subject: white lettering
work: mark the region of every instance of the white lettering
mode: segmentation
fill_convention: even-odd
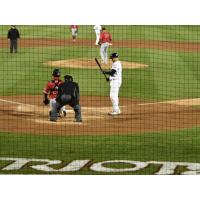
[[[72,171],[70,172],[77,171],[81,170],[81,168],[83,168],[86,164],[90,162],[90,160],[76,160],[74,161],[73,161],[70,163],[65,167],[59,170],[59,172],[68,172]]]
[[[31,166],[31,168],[38,170],[50,172],[70,172],[82,170],[80,169],[85,166],[90,160],[76,160],[74,161],[73,161],[66,166],[60,169],[54,169],[48,165],[56,164],[60,164],[61,162],[61,161],[58,163],[54,163],[56,162],[52,161],[46,164],[38,165]]]
[[[135,161],[125,160],[114,160],[112,161],[105,161],[96,163],[91,166],[90,169],[94,171],[103,172],[126,172],[137,171],[144,168],[148,166],[148,163],[144,162]],[[112,163],[119,163],[130,164],[134,166],[130,168],[124,168],[120,169],[114,168],[109,168],[102,165],[110,164],[114,164]]]
[[[187,171],[182,172],[181,174],[188,175],[195,175],[200,174],[200,163],[175,162],[155,161],[149,161],[145,162],[126,160],[112,160],[110,161],[106,161],[95,163],[90,166],[90,170],[98,172],[111,172],[115,173],[122,172],[133,172],[146,168],[150,164],[154,164],[159,165],[161,166],[158,172],[154,173],[157,175],[168,175],[175,174],[176,168],[179,166],[185,166]],[[59,160],[39,159],[17,158],[10,158],[0,157],[0,160],[7,161],[12,161],[8,165],[3,167],[1,170],[18,170],[22,169],[25,165],[29,164],[29,167],[36,170],[48,172],[71,172],[80,171],[83,167],[91,161],[89,160],[76,160],[72,161],[65,166],[59,169],[54,169],[53,165],[63,164],[61,163],[63,162]],[[118,168],[108,167],[109,164],[115,164],[117,163],[126,165],[128,164],[132,165],[128,168],[126,167],[122,168]],[[30,165],[30,162],[43,162],[40,164],[34,164]]]
[[[170,175],[175,173],[175,170],[177,166],[177,163],[169,162],[161,162],[153,161],[149,161],[149,163],[153,164],[157,164],[162,165],[159,171],[154,174],[157,175]]]
[[[199,175],[200,173],[200,164],[198,163],[188,163],[187,166],[188,171],[183,172],[182,174],[185,175]]]
[[[61,162],[60,160],[56,160],[40,159],[34,159],[18,158],[0,158],[0,160],[13,161],[15,161],[1,170],[18,170],[22,168],[23,166],[30,162],[46,162],[46,164],[31,166],[29,167],[34,168],[36,166],[46,166],[54,164],[60,164]],[[37,170],[44,170],[41,168],[37,168]]]
[[[37,159],[33,159],[19,158],[0,158],[0,160],[10,161],[14,161],[14,162],[8,165],[1,170],[20,170],[22,167],[31,162],[45,162],[45,164],[34,164],[30,166],[29,167],[33,169],[42,171],[51,172],[63,172],[78,171],[86,165],[90,160],[75,160],[71,162],[66,166],[60,169],[55,169],[49,166],[51,165],[60,164],[63,162],[59,160]]]

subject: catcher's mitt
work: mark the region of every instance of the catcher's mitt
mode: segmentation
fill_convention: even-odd
[[[43,103],[46,105],[48,105],[50,101],[49,100],[48,98],[47,98],[43,100]]]

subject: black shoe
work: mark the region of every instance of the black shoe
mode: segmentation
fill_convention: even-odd
[[[58,121],[55,119],[50,119],[50,121],[54,122]]]
[[[82,122],[82,119],[75,119],[74,122]]]

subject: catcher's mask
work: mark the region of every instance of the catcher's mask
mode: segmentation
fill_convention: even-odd
[[[52,76],[56,77],[60,77],[61,74],[60,69],[57,68],[53,70],[52,75]]]
[[[72,82],[73,81],[73,77],[69,75],[65,75],[64,78],[64,80],[68,82]]]
[[[114,58],[118,58],[119,57],[118,53],[113,53],[110,55],[110,59]]]

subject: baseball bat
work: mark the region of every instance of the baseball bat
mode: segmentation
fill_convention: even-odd
[[[95,61],[99,67],[101,72],[104,74],[106,81],[109,81],[109,78],[105,75],[107,74],[103,73],[103,70],[100,63],[99,62],[97,58],[95,58]]]

